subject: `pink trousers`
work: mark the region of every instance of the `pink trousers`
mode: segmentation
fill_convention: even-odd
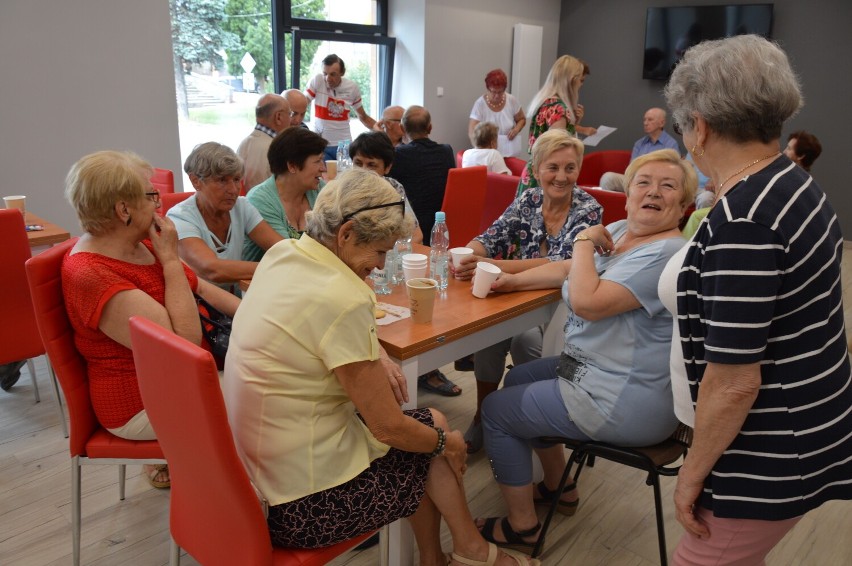
[[[765,557],[772,549],[797,523],[801,517],[778,521],[719,518],[715,517],[710,510],[697,506],[696,517],[705,524],[710,532],[710,538],[700,539],[688,532],[683,535],[674,553],[672,564],[676,566],[763,566]]]

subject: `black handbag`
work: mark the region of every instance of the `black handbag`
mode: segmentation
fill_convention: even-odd
[[[210,350],[216,359],[217,363],[221,370],[228,348],[232,325],[232,318],[215,308],[199,295],[195,294],[196,301],[199,308],[199,314],[201,325],[202,333],[210,348]]]

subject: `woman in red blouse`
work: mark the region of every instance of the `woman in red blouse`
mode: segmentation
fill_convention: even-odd
[[[84,233],[65,258],[62,269],[62,284],[68,315],[75,332],[75,345],[87,363],[91,399],[95,413],[102,426],[118,437],[141,440],[156,439],[142,404],[131,350],[128,319],[134,315],[142,315],[196,344],[202,341],[198,310],[193,291],[224,312],[233,315],[239,303],[236,297],[198,278],[178,257],[176,231],[172,222],[158,214],[159,194],[149,183],[153,168],[138,156],[128,152],[102,151],[84,157],[73,165],[66,179],[66,196],[76,211]],[[154,487],[169,487],[169,478],[166,466],[146,466],[146,475]]]

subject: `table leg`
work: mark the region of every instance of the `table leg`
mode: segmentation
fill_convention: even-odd
[[[412,566],[414,562],[414,538],[410,527],[406,520],[397,520],[381,530],[382,547],[387,549],[387,563],[383,551],[381,558],[382,566]],[[406,378],[409,397],[409,402],[404,405],[403,409],[412,409],[417,407],[417,378],[419,374],[419,364],[416,358],[399,362]]]

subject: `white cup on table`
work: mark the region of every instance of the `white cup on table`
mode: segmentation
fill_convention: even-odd
[[[26,216],[26,207],[25,203],[26,195],[13,195],[3,197],[4,202],[7,209],[16,209],[20,211],[22,215]]]
[[[493,264],[485,262],[477,262],[475,274],[472,289],[472,294],[478,298],[486,298],[490,291],[492,283],[497,279],[502,272],[500,268]]]

